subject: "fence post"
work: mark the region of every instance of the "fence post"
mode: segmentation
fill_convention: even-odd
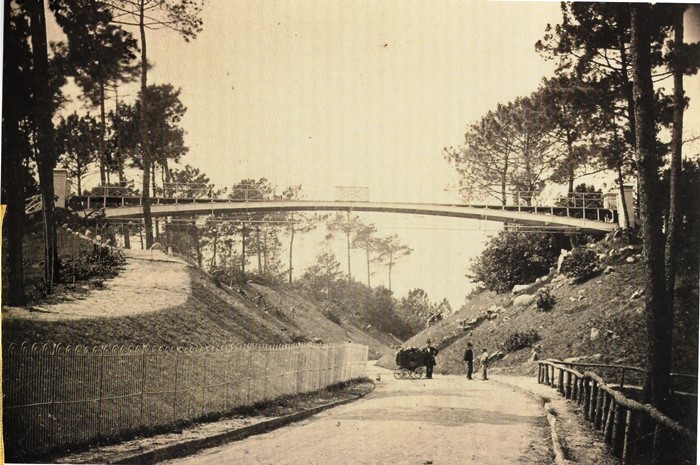
[[[612,444],[612,434],[614,419],[615,411],[618,407],[612,396],[608,395],[608,408],[603,433],[604,431],[604,441],[608,444]]]
[[[584,377],[582,380],[583,400],[583,411],[584,419],[588,421],[590,418],[591,391],[590,380]]]
[[[622,421],[622,413],[624,409],[621,405],[616,403],[612,428],[612,432],[611,436],[612,446],[613,453],[617,456],[619,456],[621,451],[620,437],[620,428]]]
[[[207,363],[209,358],[207,355],[206,348],[203,348],[199,355],[203,357],[202,382],[202,390],[201,413],[202,417],[205,413],[206,403],[205,399],[206,397],[207,369]]]
[[[600,429],[602,426],[602,416],[604,412],[605,392],[599,384],[596,391],[597,395],[595,413],[595,418],[594,425],[596,429]]]
[[[264,350],[265,356],[265,363],[263,375],[263,400],[267,400],[267,398],[269,379],[268,372],[269,364],[270,348],[266,347]]]
[[[247,375],[247,382],[246,403],[249,404],[251,403],[251,389],[252,367],[252,353],[251,346],[248,346],[247,349],[248,354]]]
[[[629,465],[631,458],[632,437],[633,427],[634,414],[632,410],[628,409],[626,414],[624,435],[622,453],[621,461],[622,465]]]
[[[98,438],[102,437],[103,431],[103,423],[102,419],[103,415],[103,389],[104,367],[104,354],[105,348],[103,345],[100,352],[99,377],[99,383],[98,406]]]
[[[179,348],[176,348],[175,351],[176,355],[175,364],[175,377],[174,384],[173,405],[173,422],[177,422],[177,408],[178,380],[179,356]]]
[[[142,345],[141,376],[141,382],[140,405],[140,426],[144,426],[144,420],[143,422],[144,412],[144,403],[145,381],[146,365],[145,358],[145,345]]]
[[[563,395],[565,394],[564,381],[564,371],[560,366],[559,370],[558,383],[558,391]]]

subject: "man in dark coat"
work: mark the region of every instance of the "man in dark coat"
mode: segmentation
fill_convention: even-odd
[[[467,342],[467,348],[465,352],[463,360],[466,365],[467,371],[467,379],[472,380],[473,368],[473,360],[472,342]]]
[[[426,346],[424,350],[425,354],[426,378],[432,380],[433,368],[436,364],[435,356],[438,354],[438,349],[431,345],[431,341],[429,338],[426,342]]]

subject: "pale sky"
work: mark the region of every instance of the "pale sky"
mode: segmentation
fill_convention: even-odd
[[[190,152],[182,161],[202,169],[220,188],[244,178],[267,178],[280,188],[299,183],[309,199],[333,199],[334,186],[368,186],[370,201],[440,202],[457,200],[445,187],[456,184],[455,171],[442,159],[442,148],[462,143],[465,128],[495,106],[534,92],[542,78],[553,74],[554,64],[539,57],[533,44],[542,37],[546,24],[560,22],[559,3],[407,0],[397,1],[351,1],[207,0],[204,11],[204,29],[196,40],[186,43],[171,32],[150,32],[148,38],[149,59],[155,66],[149,73],[149,84],[170,83],[182,89],[181,100],[188,109],[182,122]],[[398,234],[415,252],[396,267],[392,279],[396,298],[415,287],[423,287],[434,301],[446,296],[457,309],[471,286],[465,277],[470,258],[479,254],[486,234],[480,230],[500,228],[498,224],[464,220],[365,214],[365,220],[377,224],[381,235]],[[296,272],[309,265],[322,249],[319,233],[298,242]],[[353,254],[353,274],[362,281],[366,275],[361,252]],[[346,256],[340,243],[332,247],[344,268]],[[687,84],[689,94],[700,96],[696,77]],[[386,272],[378,270],[372,284],[386,284]],[[699,121],[693,102],[685,124]]]

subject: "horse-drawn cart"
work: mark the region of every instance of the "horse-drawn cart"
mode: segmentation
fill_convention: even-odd
[[[396,356],[396,364],[398,368],[394,370],[394,377],[397,379],[418,379],[422,377],[424,372],[426,354],[424,350],[415,348],[400,349]]]

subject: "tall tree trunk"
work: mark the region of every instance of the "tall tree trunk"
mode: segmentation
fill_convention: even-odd
[[[351,263],[350,252],[351,248],[350,239],[350,212],[348,209],[347,214],[347,223],[345,233],[346,231],[347,253],[348,275],[348,282],[352,282]]]
[[[242,230],[242,263],[241,265],[242,275],[245,280],[245,276],[246,270],[245,271],[246,264],[246,242],[247,230],[245,226],[244,226]]]
[[[667,318],[670,318],[669,326],[671,332],[673,327],[675,296],[676,267],[678,232],[680,225],[680,215],[678,211],[678,204],[680,193],[680,182],[682,159],[682,140],[684,109],[685,105],[683,84],[682,47],[684,36],[684,27],[683,20],[685,5],[679,4],[674,6],[674,41],[676,49],[674,60],[671,64],[674,78],[673,113],[672,147],[670,173],[670,188],[669,211],[666,230],[665,265],[665,277]]]
[[[195,220],[192,224],[192,236],[194,243],[195,253],[197,262],[199,267],[202,268],[202,260],[203,260],[201,248],[200,239],[198,228]]]
[[[656,140],[654,102],[654,92],[651,71],[651,41],[650,36],[653,29],[653,18],[650,4],[631,4],[631,46],[634,92],[637,164],[639,168],[641,225],[643,242],[645,285],[645,313],[647,332],[647,367],[649,374],[645,388],[645,393],[648,400],[663,411],[668,404],[672,347],[673,312],[667,305],[664,271],[664,250],[662,226],[662,210],[658,193],[658,176],[660,161],[655,151]]]
[[[214,237],[213,244],[213,251],[211,263],[211,268],[213,269],[216,267],[217,261],[216,262],[217,254],[218,232],[218,227],[215,223]]]
[[[259,225],[256,229],[255,243],[257,255],[258,272],[261,276],[263,271],[262,266],[262,255],[260,235],[260,228]]]
[[[7,205],[6,217],[3,222],[3,234],[7,239],[8,260],[3,275],[8,279],[8,292],[3,297],[3,301],[10,305],[24,305],[26,301],[24,285],[23,264],[23,237],[25,217],[25,183],[26,169],[22,162],[23,157],[20,148],[19,118],[15,110],[19,102],[12,102],[12,98],[8,95],[12,92],[6,82],[3,88],[3,99],[5,103],[2,121],[2,141],[3,163],[1,164],[3,185],[5,195],[1,202]],[[6,1],[5,8],[5,31],[9,31],[8,21],[10,17],[9,8],[10,4]],[[9,66],[4,71],[9,74]]]
[[[294,218],[293,213],[291,214],[292,222],[290,234],[289,258],[289,262],[288,279],[290,285],[293,281],[293,249],[295,233],[294,222],[293,224]]]
[[[99,86],[100,110],[100,125],[98,146],[99,154],[99,167],[101,184],[103,185],[107,184],[106,169],[105,133],[106,123],[104,83],[102,77],[99,77],[99,81],[98,86]]]
[[[129,249],[131,248],[130,243],[130,226],[128,222],[123,225],[123,229],[124,247],[125,249]]]
[[[117,146],[116,148],[118,160],[118,174],[120,186],[125,186],[127,181],[124,171],[124,160],[122,157],[122,146],[121,131],[117,130]],[[115,96],[115,115],[117,123],[117,128],[121,127],[120,126],[119,111],[119,107],[118,86],[116,85],[114,86]]]
[[[265,226],[263,233],[263,246],[262,250],[263,254],[263,274],[267,275],[269,273],[268,250],[267,240],[268,236],[268,232],[266,227]]]
[[[141,95],[140,122],[141,146],[143,170],[142,187],[142,203],[146,240],[146,247],[150,249],[153,243],[153,236],[149,189],[149,182],[151,166],[148,139],[147,108],[147,70],[148,66],[147,61],[147,50],[145,26],[145,0],[140,0],[139,5],[139,27],[141,43]]]
[[[371,290],[370,274],[371,276],[370,263],[370,255],[369,246],[367,246],[366,248],[366,252],[367,272],[367,280],[368,286]]]
[[[49,79],[46,28],[44,4],[43,0],[34,0],[27,3],[30,12],[32,52],[34,87],[34,114],[37,133],[36,138],[36,144],[38,151],[37,161],[43,206],[42,210],[44,231],[44,249],[45,271],[44,275],[47,293],[53,293],[53,285],[58,278],[58,262],[57,239],[54,215],[54,193],[53,172],[57,159],[55,149],[53,125],[52,121],[53,111],[53,105],[51,92],[49,88]]]
[[[153,195],[157,197],[157,189],[155,173],[156,169],[156,165],[157,164],[153,163],[151,169],[151,182]],[[159,222],[156,217],[153,221],[154,225],[155,241],[160,243],[160,228]]]
[[[501,197],[502,205],[505,207],[507,203],[507,177],[509,161],[507,154],[504,161],[504,167],[501,173],[501,189],[502,199]]]
[[[567,129],[566,137],[567,151],[568,156],[567,165],[567,169],[568,193],[574,193],[574,180],[575,175],[574,170],[574,163],[573,138],[570,129]]]
[[[631,229],[630,217],[629,216],[624,188],[624,180],[622,172],[622,164],[621,159],[617,166],[617,175],[618,187],[620,194],[620,207],[618,210],[618,216],[622,215],[624,219],[624,224],[626,224],[627,228]]]
[[[388,279],[389,291],[393,290],[392,289],[392,279],[391,279],[393,264],[393,254],[390,253],[390,255],[388,265]]]

